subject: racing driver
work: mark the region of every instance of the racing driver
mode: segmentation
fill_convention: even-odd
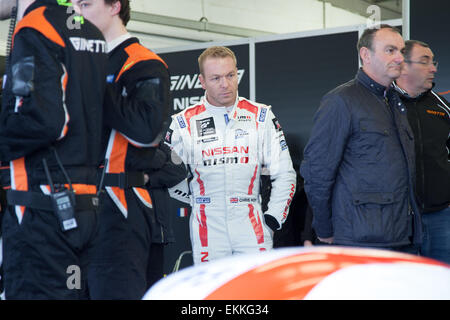
[[[296,176],[282,129],[269,106],[253,102],[238,96],[238,82],[237,63],[235,55],[228,47],[213,46],[205,50],[198,58],[200,73],[199,79],[206,94],[199,104],[190,107],[172,116],[172,122],[164,140],[189,168],[192,175],[189,185],[191,194],[192,213],[190,219],[190,230],[194,264],[210,261],[229,255],[269,250],[273,245],[273,231],[279,230],[286,219],[296,186]],[[267,211],[262,213],[259,195],[260,175],[271,175],[272,189]]]

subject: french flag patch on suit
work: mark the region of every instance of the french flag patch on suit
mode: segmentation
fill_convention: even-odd
[[[181,217],[187,217],[188,215],[188,209],[186,208],[179,208],[178,211],[178,216]]]

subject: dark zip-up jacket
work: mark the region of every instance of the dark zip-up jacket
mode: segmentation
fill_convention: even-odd
[[[333,90],[324,96],[315,117],[311,136],[304,152],[304,158],[300,171],[305,180],[305,190],[313,212],[313,227],[320,238],[334,237],[335,244],[377,247],[395,247],[409,244],[412,233],[412,221],[414,216],[414,242],[421,243],[421,224],[419,212],[414,196],[415,174],[413,134],[407,120],[406,110],[394,89],[382,86],[371,79],[360,69],[355,78]]]
[[[164,61],[154,53],[140,44],[137,38],[128,38],[109,53],[109,64],[107,80],[107,92],[105,98],[103,144],[106,151],[105,158],[108,159],[106,174],[118,174],[132,172],[142,172],[155,168],[154,157],[158,144],[164,130],[164,121],[168,122],[168,113],[171,107],[170,94],[170,82],[168,68]],[[125,190],[115,186],[105,187],[109,195],[123,214],[127,216],[128,212],[125,194]],[[144,205],[151,207],[151,199],[145,186],[137,186],[132,188],[135,194]]]
[[[400,96],[407,109],[408,119],[415,138],[416,166],[416,192],[420,208],[424,213],[442,210],[450,205],[450,104],[441,96],[430,90],[427,91],[414,98],[410,97],[405,91],[395,85],[396,89],[400,94]]]

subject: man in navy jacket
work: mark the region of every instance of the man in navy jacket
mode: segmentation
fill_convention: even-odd
[[[357,44],[362,66],[354,79],[336,88],[324,96],[314,119],[314,124],[309,142],[305,148],[304,157],[300,171],[305,180],[305,190],[313,211],[313,226],[321,242],[345,245],[386,248],[402,251],[415,252],[415,244],[421,240],[420,217],[414,197],[414,177],[415,171],[413,134],[409,125],[405,108],[391,84],[401,74],[401,66],[404,59],[402,53],[404,42],[399,32],[389,25],[382,25],[377,29],[366,29]]]

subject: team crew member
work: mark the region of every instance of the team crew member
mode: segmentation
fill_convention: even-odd
[[[420,217],[414,194],[415,163],[413,134],[408,123],[405,106],[403,106],[398,95],[392,87],[392,82],[400,76],[403,57],[404,42],[398,30],[388,25],[381,25],[380,28],[366,29],[360,38],[357,46],[362,65],[355,78],[331,91],[324,96],[314,118],[314,124],[310,138],[305,148],[300,171],[305,180],[305,189],[313,214],[313,226],[320,241],[342,245],[376,247],[417,253],[417,245],[421,240],[421,230]]]
[[[106,43],[100,31],[90,23],[81,19],[75,20],[65,1],[60,0],[18,0],[18,24],[15,29],[0,118],[0,159],[10,163],[11,188],[8,192],[8,208],[3,221],[4,284],[7,299],[88,299],[87,271],[96,237],[98,200],[95,196],[99,161],[101,157],[101,124],[107,60]],[[88,42],[96,44],[88,48],[75,45]],[[70,23],[75,28],[67,28]]]
[[[194,263],[205,262],[233,254],[255,252],[271,249],[273,230],[278,230],[286,219],[295,189],[296,176],[283,132],[270,107],[238,97],[238,78],[235,54],[227,47],[210,47],[199,56],[200,79],[202,86],[206,91],[203,101],[173,116],[171,125],[164,139],[189,168],[193,176],[190,185],[192,196],[192,214],[190,220],[190,229]],[[260,178],[262,174],[270,175],[272,180],[272,191],[267,211],[262,213],[259,195]]]
[[[405,41],[405,62],[403,66],[402,73],[394,85],[407,109],[408,119],[414,135],[416,158],[416,193],[422,213],[424,236],[421,251],[422,255],[440,260],[450,264],[450,145],[450,104],[441,96],[432,90],[434,77],[437,70],[437,64],[434,60],[434,55],[429,46],[425,43],[413,40]]]
[[[162,136],[161,132],[164,120],[170,108],[169,89],[169,76],[167,66],[161,58],[141,45],[137,39],[130,36],[125,27],[130,18],[129,0],[74,0],[78,11],[87,19],[93,22],[103,33],[107,42],[109,57],[107,94],[104,109],[105,130],[104,134],[106,154],[104,185],[106,186],[106,195],[101,198],[102,208],[100,216],[100,246],[92,272],[97,280],[91,287],[93,299],[140,299],[149,287],[149,278],[152,240],[151,221],[155,219],[150,196],[146,188],[144,172],[158,167],[154,154],[161,151],[155,148]],[[166,161],[161,161],[160,168]]]

